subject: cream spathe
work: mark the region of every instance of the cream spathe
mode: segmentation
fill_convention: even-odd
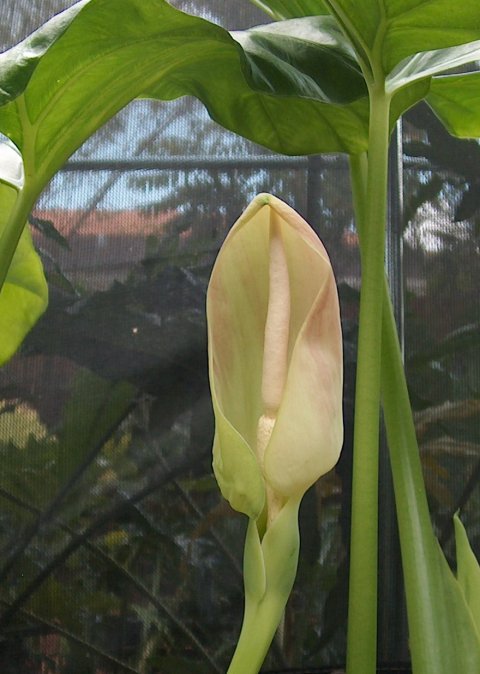
[[[221,491],[234,508],[256,519],[263,511],[267,500],[270,522],[288,498],[301,496],[319,477],[329,471],[338,460],[343,438],[342,405],[342,341],[337,291],[331,264],[322,243],[307,223],[291,208],[275,197],[263,193],[257,196],[233,227],[222,246],[212,272],[207,295],[210,383],[216,423],[213,466]]]

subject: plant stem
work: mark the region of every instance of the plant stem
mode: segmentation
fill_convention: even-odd
[[[277,629],[282,620],[284,612],[296,575],[300,541],[299,542],[298,511],[302,493],[287,501],[261,539],[257,521],[251,519],[247,528],[245,543],[244,565],[245,608],[241,633],[227,674],[258,674]]]
[[[260,670],[283,614],[285,606],[285,600],[275,592],[268,592],[259,603],[251,603],[246,598],[245,616],[238,642],[232,660],[226,674],[257,674]]]
[[[0,237],[0,291],[3,286],[14,254],[26,223],[38,195],[36,189],[29,189],[25,186],[18,194],[16,201],[6,221],[3,225]]]
[[[382,86],[373,84],[370,89],[369,147],[366,188],[356,192],[357,207],[361,215],[361,255],[362,277],[360,308],[355,407],[352,500],[348,631],[347,640],[347,674],[372,674],[376,671],[378,531],[378,476],[380,395],[382,303],[383,297],[385,229],[387,213],[387,189],[390,100]]]

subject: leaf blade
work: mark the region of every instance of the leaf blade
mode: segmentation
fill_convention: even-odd
[[[476,63],[480,58],[480,40],[479,40],[454,47],[418,53],[406,59],[396,66],[386,78],[386,91],[392,93],[417,80],[437,75],[450,69]]]
[[[58,40],[78,13],[90,0],[81,0],[76,4],[55,16],[44,24],[36,31],[14,47],[0,54],[0,106],[18,96],[23,92],[42,57],[54,42]]]
[[[353,51],[349,43],[332,17],[313,17],[305,19],[294,19],[256,27],[250,30],[230,33],[242,47],[251,66],[251,75],[253,83],[258,90],[279,95],[294,95],[331,103],[345,104],[367,95],[366,85]]]
[[[403,367],[387,285],[385,283],[382,352],[382,395],[396,499],[406,592],[413,670],[426,674],[449,674],[453,672],[475,674],[480,669],[480,639],[459,584],[453,574],[433,533],[423,480],[418,448]]]
[[[480,138],[480,73],[469,73],[461,75],[449,75],[433,78],[431,83],[429,92],[426,98],[427,102],[451,134],[461,138]]]
[[[457,567],[457,576],[459,584],[462,590],[466,601],[470,609],[479,635],[480,635],[480,567],[471,547],[464,527],[457,514],[454,519]]]
[[[383,0],[388,24],[387,34],[385,38],[385,53],[384,60],[385,72],[389,73],[393,68],[405,58],[414,54],[428,51],[449,48],[478,40],[480,32],[480,16],[477,0],[466,0],[461,3],[453,3],[449,0],[430,0],[426,1],[412,0]]]
[[[249,74],[249,64],[238,43],[223,29],[200,18],[183,14],[163,0],[153,0],[147,5],[139,0],[90,0],[87,4],[82,0],[82,7],[60,37],[52,43],[37,64],[22,95],[0,108],[0,128],[23,151],[27,173],[34,176],[41,187],[81,143],[131,99],[140,96],[168,100],[192,94],[204,102],[212,118],[227,128],[265,146],[287,154],[326,152],[361,151],[366,145],[366,101],[357,100],[347,107],[320,100],[301,100],[292,96],[282,99],[256,90]],[[115,19],[121,10],[122,28]],[[297,130],[295,143],[288,142]]]
[[[453,47],[478,40],[480,32],[480,16],[477,0],[467,0],[461,3],[453,3],[449,0],[367,0],[361,3],[354,0],[327,0],[327,4],[353,40],[359,44],[371,58],[377,58],[386,76],[403,60],[417,53]],[[379,51],[379,38],[382,44]]]
[[[48,287],[44,276],[42,263],[34,248],[29,229],[25,227],[16,250],[3,287],[0,293],[0,333],[2,337],[0,341],[0,365],[5,364],[17,351],[25,337],[46,309],[48,302]]]
[[[18,232],[22,232],[12,260],[7,257],[5,250],[8,246],[9,232],[17,205],[23,196],[24,175],[23,166],[18,150],[12,145],[4,142],[0,146],[0,263],[5,280],[0,291],[0,365],[6,363],[15,353],[32,327],[46,308],[48,301],[48,290],[41,261],[34,248],[29,229],[22,220],[18,222]]]

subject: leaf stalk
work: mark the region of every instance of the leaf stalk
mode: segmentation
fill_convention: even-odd
[[[355,408],[352,497],[348,630],[347,637],[347,674],[372,674],[376,671],[378,532],[378,485],[379,429],[381,364],[379,356],[381,349],[385,235],[387,212],[387,191],[390,97],[385,93],[383,86],[370,87],[369,147],[365,190],[356,190],[356,211],[360,215],[361,257],[362,279],[360,306]]]

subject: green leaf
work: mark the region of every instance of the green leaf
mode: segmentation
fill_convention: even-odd
[[[385,72],[389,72],[401,61],[412,54],[451,47],[464,44],[478,40],[480,32],[480,14],[477,0],[467,0],[460,2],[453,2],[449,0],[430,0],[426,1],[412,0],[383,0],[387,30],[385,39],[384,60]]]
[[[395,491],[405,582],[413,671],[420,674],[477,674],[480,670],[480,638],[460,584],[454,576],[433,533],[423,479],[418,447],[392,309],[389,299],[388,290],[385,285],[382,351],[382,385],[383,403]],[[463,551],[460,556],[465,559]]]
[[[325,0],[328,6],[358,49],[359,53],[379,60],[384,73],[388,74],[403,60],[415,54],[460,45],[478,40],[480,29],[480,17],[477,0],[467,0],[453,3],[449,0],[365,0],[360,3],[356,0]]]
[[[214,62],[221,62],[225,48],[237,62],[240,78],[241,68],[235,44],[225,30],[196,17],[191,17],[176,10],[163,0],[153,0],[147,4],[139,0],[83,0],[74,7],[83,11],[63,13],[62,34],[52,33],[49,48],[45,47],[22,95],[0,109],[0,128],[22,151],[27,176],[29,171],[44,183],[75,149],[99,127],[132,99],[144,93],[151,85],[162,82],[162,97],[168,99],[189,93],[182,86],[168,85],[167,74],[179,75],[185,69],[188,78],[189,66],[193,76],[204,67],[210,74]],[[8,69],[7,81],[24,75],[21,64]],[[10,63],[9,51],[3,55]],[[37,40],[35,33],[29,40]],[[123,21],[117,20],[120,13]]]
[[[392,96],[391,115],[391,128],[406,110],[427,96],[432,76],[453,68],[475,63],[480,57],[480,41],[413,53],[396,63],[406,44],[396,42],[397,23],[401,24],[408,7],[386,3],[385,13],[379,13],[375,3],[367,17],[358,18],[356,5],[331,2],[334,16],[319,16],[283,21],[232,34],[244,50],[251,69],[253,86],[260,90],[278,95],[310,98],[326,103],[340,104],[355,101],[357,106],[365,103],[366,83],[360,70],[359,60],[375,71],[379,64],[387,71],[391,64],[397,63],[385,79],[385,89]],[[368,21],[378,43],[375,49],[369,47],[365,35],[369,32],[362,22]],[[421,44],[428,44],[427,36],[422,34]],[[356,152],[355,143],[351,142],[350,153]],[[346,41],[343,30],[351,39]],[[433,44],[442,44],[438,38]],[[358,24],[351,21],[352,14]],[[337,4],[342,11],[336,12]],[[473,32],[464,35],[479,35]],[[448,34],[444,42],[449,43]]]
[[[147,4],[139,0],[82,0],[80,11],[68,15],[69,25],[61,24],[63,33],[55,38],[37,61],[22,94],[0,108],[0,129],[22,150],[27,178],[38,192],[73,151],[100,126],[133,98],[143,96],[167,100],[190,94],[202,100],[213,118],[224,126],[261,144],[287,154],[320,152],[359,151],[365,149],[368,107],[363,99],[346,106],[335,105],[319,100],[302,100],[294,97],[280,98],[257,91],[250,76],[250,65],[237,42],[223,29],[202,19],[181,13],[163,0],[153,0]],[[25,72],[15,59],[10,59],[7,75],[0,70],[0,88],[16,76],[25,78]],[[332,60],[332,48],[319,47],[319,58]],[[123,21],[116,21],[120,12]],[[275,92],[274,81],[269,88]]]
[[[387,92],[393,92],[417,80],[444,72],[447,70],[474,63],[480,59],[480,40],[454,47],[419,53],[407,58],[395,67],[386,79],[386,88]]]
[[[48,288],[44,275],[41,261],[34,248],[29,230],[25,228],[21,237],[6,278],[5,283],[0,293],[0,366],[8,361],[18,349],[26,335],[35,324],[46,308],[48,303]]]
[[[429,104],[451,134],[463,138],[480,138],[480,72],[460,75],[452,75],[434,78],[431,83],[429,92],[426,99]]]
[[[393,95],[390,106],[390,128],[393,129],[396,122],[408,109],[412,107],[424,98],[428,94],[430,81],[429,79],[423,79],[414,82],[408,86],[401,89]]]
[[[254,86],[260,90],[281,95],[292,95],[310,98],[321,101],[341,104],[350,102],[367,95],[366,85],[353,51],[349,43],[332,17],[323,16],[304,19],[296,19],[269,24],[246,31],[232,32],[232,36],[240,43],[247,56]]]
[[[464,527],[458,516],[455,514],[454,519],[456,549],[457,569],[457,577],[468,605],[470,609],[480,638],[480,566],[472,550]]]
[[[1,143],[0,148],[0,263],[8,269],[6,280],[0,293],[0,366],[8,361],[18,349],[26,335],[46,308],[48,300],[48,290],[43,271],[42,264],[34,248],[28,227],[22,222],[23,231],[12,261],[2,259],[2,246],[8,223],[21,195],[23,182],[23,166],[17,150],[8,143]]]
[[[89,0],[82,0],[68,9],[52,18],[30,36],[12,48],[0,55],[0,105],[4,104],[9,100],[19,96],[23,91],[40,60],[47,50],[63,33],[76,15]]]
[[[452,6],[450,0],[430,0],[424,3],[417,0],[368,0],[360,5],[352,0],[326,0],[326,4],[352,45],[368,83],[384,84],[387,94],[395,95],[391,124],[409,107],[426,96],[431,77],[455,68],[476,63],[480,56],[480,16],[477,3],[468,0],[460,5]]]
[[[307,154],[317,152],[360,152],[366,149],[367,104],[365,86],[348,43],[331,16],[325,16],[326,5],[347,33],[360,58],[371,57],[375,39],[379,36],[384,69],[386,74],[407,58],[390,79],[395,89],[451,65],[451,55],[426,54],[410,59],[418,49],[446,47],[478,37],[478,10],[468,0],[447,17],[447,4],[442,0],[423,3],[395,0],[365,4],[342,0],[257,3],[277,18],[305,17],[282,26],[276,24],[232,36],[218,26],[180,12],[163,0],[152,0],[148,5],[138,0],[82,0],[25,41],[0,57],[0,86],[5,98],[17,96],[0,109],[0,128],[22,149],[28,175],[40,189],[72,152],[101,125],[137,95],[166,100],[189,94],[201,99],[214,119],[229,129],[284,154]],[[425,93],[425,84],[404,94],[397,108],[398,115]],[[121,11],[122,22],[115,21]]]

